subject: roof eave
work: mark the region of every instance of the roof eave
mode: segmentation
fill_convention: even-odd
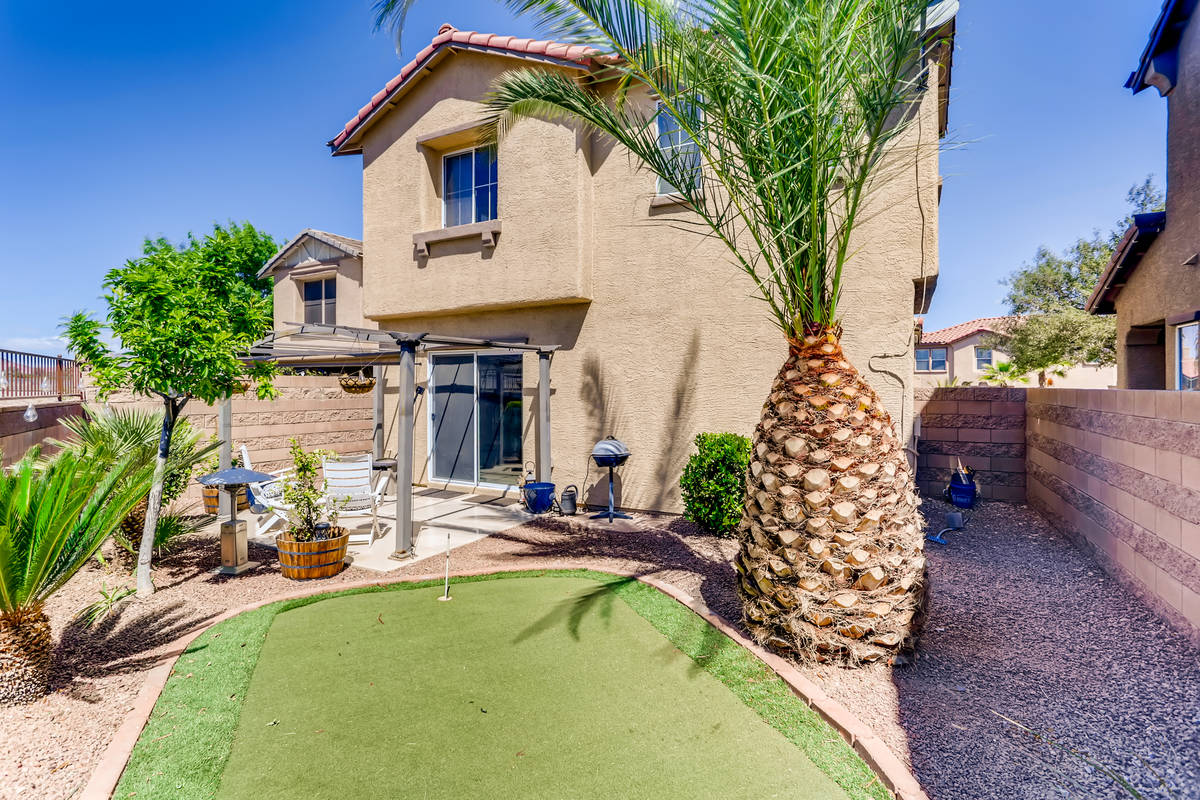
[[[301,240],[307,236],[343,252],[350,257],[361,258],[363,251],[350,249],[343,243],[333,240],[314,229],[309,228],[302,231],[285,244],[278,252],[267,261],[257,274],[257,278],[263,278],[270,274],[286,254],[292,250]]]
[[[1096,287],[1085,305],[1084,310],[1090,314],[1103,315],[1115,313],[1115,301],[1125,283],[1138,265],[1142,257],[1160,233],[1165,229],[1166,217],[1164,211],[1134,215],[1134,221],[1124,233]],[[1136,256],[1131,264],[1125,262],[1132,256]]]
[[[396,105],[411,86],[443,60],[446,55],[455,51],[471,51],[529,61],[534,61],[582,71],[590,71],[593,66],[593,59],[573,60],[532,53],[521,53],[502,48],[452,41],[438,43],[426,56],[413,66],[412,71],[395,86],[376,101],[374,106],[351,130],[346,138],[339,145],[338,140],[342,132],[327,142],[333,156],[357,155],[363,153],[362,140],[367,130],[385,113]]]

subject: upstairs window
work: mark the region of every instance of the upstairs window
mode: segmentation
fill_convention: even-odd
[[[676,171],[681,174],[690,175],[691,185],[687,188],[694,188],[699,184],[701,177],[701,161],[699,148],[689,134],[680,127],[678,119],[667,111],[661,102],[658,107],[657,124],[659,150],[668,155],[676,165]],[[657,182],[657,195],[679,194],[679,189],[659,176]]]
[[[304,308],[304,322],[331,325],[336,324],[336,278],[331,278],[309,281],[302,284],[302,288]]]
[[[947,363],[946,348],[917,348],[915,352],[916,354],[916,371],[921,372],[945,372]]]
[[[443,156],[443,169],[444,228],[498,219],[498,173],[496,147],[492,146],[474,148],[463,152]]]
[[[986,371],[993,363],[993,356],[991,348],[981,347],[974,347],[975,361],[975,370],[981,372]]]

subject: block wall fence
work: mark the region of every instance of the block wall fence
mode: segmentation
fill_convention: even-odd
[[[1025,390],[999,387],[941,387],[916,389],[914,395],[914,413],[920,420],[916,477],[919,488],[929,496],[940,496],[957,462],[975,470],[980,493],[984,498],[1020,502],[1024,502],[1026,494],[1026,413]]]
[[[1200,645],[1200,393],[1167,391],[1029,389],[1027,395],[1028,503],[1086,550],[1157,613]]]
[[[352,395],[341,390],[336,377],[320,376],[280,376],[274,382],[280,394],[276,400],[258,400],[251,394],[236,396],[232,402],[232,438],[235,456],[242,445],[246,446],[255,469],[269,471],[289,466],[289,439],[295,436],[306,450],[321,448],[345,454],[368,452],[372,449],[373,419],[372,394]],[[183,416],[208,435],[217,433],[217,407],[192,401],[185,407]],[[108,402],[112,407],[128,406],[161,409],[161,403],[142,397],[119,394],[108,397]],[[197,501],[201,494],[194,484],[179,502],[186,504]]]
[[[1138,598],[1200,645],[1200,392],[966,387],[916,390],[916,408],[921,420],[917,477],[918,485],[928,496],[940,496],[957,458],[975,470],[983,497],[1027,503],[1092,556]]]

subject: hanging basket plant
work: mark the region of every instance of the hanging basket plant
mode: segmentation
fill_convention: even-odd
[[[338,380],[342,390],[350,394],[364,394],[373,390],[376,384],[376,378],[367,376],[360,373],[356,375],[352,374],[346,374],[340,375]]]

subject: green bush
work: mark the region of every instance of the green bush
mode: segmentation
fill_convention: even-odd
[[[685,518],[698,524],[709,531],[721,535],[729,535],[741,519],[746,473],[748,468],[751,446],[750,439],[733,433],[699,433],[695,440],[697,451],[688,461],[681,478],[681,491],[685,509]]]

